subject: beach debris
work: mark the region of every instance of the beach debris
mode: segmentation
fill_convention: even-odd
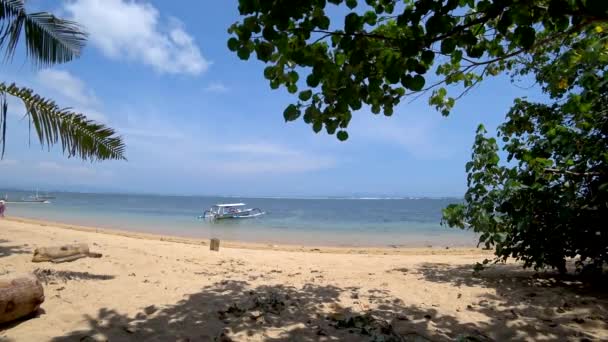
[[[79,341],[82,342],[107,342],[109,341],[107,337],[100,333],[96,333],[91,335],[86,335],[80,338]]]
[[[135,326],[131,325],[125,325],[124,327],[123,325],[123,330],[128,333],[131,334],[133,334],[137,332],[137,328]]]
[[[255,310],[251,312],[250,311],[249,315],[252,320],[257,320],[261,317],[262,317],[264,313],[260,310]]]
[[[409,269],[404,267],[400,268],[395,268],[391,270],[387,271],[390,272],[399,272],[403,274],[407,274],[409,271]]]
[[[259,309],[267,313],[270,313],[278,315],[285,309],[286,305],[284,301],[278,293],[273,291],[266,294],[259,294],[253,297],[253,305],[252,309]]]
[[[215,238],[214,238],[210,240],[210,250],[213,251],[219,251],[220,245],[220,240]]]
[[[75,244],[52,247],[40,247],[35,249],[32,262],[50,262],[57,263],[68,262],[87,257],[98,258],[102,257],[102,254],[90,252],[88,245],[83,243],[84,244]]]
[[[0,324],[18,319],[29,315],[37,311],[45,299],[43,287],[35,275],[29,274],[12,274],[0,276]]]
[[[396,332],[391,324],[385,320],[376,317],[370,313],[366,313],[361,315],[352,315],[352,316],[337,320],[331,326],[337,329],[347,329],[352,333],[356,333],[365,336],[370,336],[370,341],[400,342],[406,340]]]
[[[455,340],[457,342],[480,342],[491,341],[491,339],[484,335],[480,333],[476,333],[478,334],[466,334],[458,335]]]
[[[158,309],[155,305],[151,305],[144,308],[144,311],[146,315],[151,315],[155,313]]]

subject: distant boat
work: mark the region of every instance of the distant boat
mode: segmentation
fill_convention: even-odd
[[[266,214],[261,209],[257,208],[242,208],[247,204],[241,203],[233,203],[231,204],[217,204],[213,206],[208,210],[206,210],[202,216],[199,216],[199,218],[211,220],[226,219],[232,219],[251,218],[260,216]]]
[[[51,199],[55,199],[56,198],[55,196],[51,196],[47,193],[46,195],[39,195],[38,190],[36,190],[36,194],[35,195],[31,195],[27,198],[30,200],[35,201],[47,201]]]
[[[10,200],[6,199],[5,202],[10,204],[11,203],[40,203],[47,204],[51,202],[49,200],[41,199],[33,199],[23,198],[25,199],[17,200]]]

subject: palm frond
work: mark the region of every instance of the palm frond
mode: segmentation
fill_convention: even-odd
[[[64,63],[80,56],[82,50],[85,45],[87,35],[76,22],[71,21],[58,18],[51,14],[43,12],[28,14],[25,21],[25,37],[28,55],[31,58],[37,63],[43,65],[49,65],[59,63]]]
[[[10,60],[14,54],[20,37],[25,17],[25,9],[23,0],[0,0],[0,47],[5,48],[5,56],[6,60]]]
[[[6,111],[6,95],[10,95],[20,99],[24,103],[28,117],[42,146],[50,147],[56,144],[61,144],[64,153],[71,157],[78,157],[85,160],[108,160],[112,159],[125,160],[125,146],[121,137],[117,135],[114,130],[101,124],[88,119],[82,114],[58,107],[52,100],[46,99],[34,93],[31,89],[19,87],[14,84],[8,85],[0,82],[0,115],[3,119],[0,123],[1,134],[0,139],[3,152],[5,145]]]
[[[0,48],[5,49],[5,57],[8,61],[14,56],[23,28],[25,28],[25,43],[27,54],[36,64],[44,66],[67,62],[75,58],[79,57],[86,41],[87,35],[79,24],[75,22],[58,18],[48,12],[29,13],[25,11],[23,0],[0,0]]]

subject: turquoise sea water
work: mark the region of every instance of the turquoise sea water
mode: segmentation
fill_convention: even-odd
[[[396,199],[294,198],[258,198],[174,196],[72,193],[50,193],[56,197],[50,204],[8,203],[6,215],[62,222],[83,225],[180,236],[202,238],[216,237],[227,240],[270,243],[285,243],[301,245],[347,246],[475,246],[476,239],[473,233],[440,226],[441,209],[459,199],[418,199],[402,198]],[[196,219],[205,209],[214,204],[244,202],[250,207],[260,208],[269,214],[254,219],[224,220],[214,223]],[[7,194],[9,201],[23,198],[32,193],[3,191],[2,195]]]

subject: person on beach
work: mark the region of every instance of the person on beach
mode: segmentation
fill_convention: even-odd
[[[0,200],[0,217],[4,218],[4,214],[6,207],[5,202],[4,200]]]

